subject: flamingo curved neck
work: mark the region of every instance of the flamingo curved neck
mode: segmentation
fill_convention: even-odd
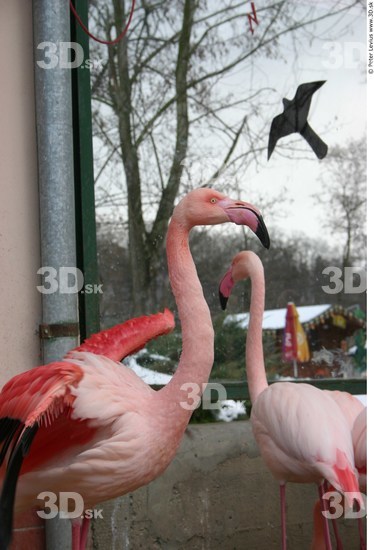
[[[264,362],[262,338],[262,325],[264,308],[265,294],[265,284],[263,272],[251,272],[250,276],[252,285],[251,294],[250,317],[249,326],[247,334],[246,347],[246,367],[248,386],[252,405],[260,394],[268,387]]]
[[[161,390],[162,394],[175,402],[191,404],[195,400],[198,406],[197,398],[204,389],[203,384],[208,381],[214,358],[214,333],[209,309],[205,300],[194,262],[189,247],[189,230],[180,223],[172,218],[168,230],[166,247],[168,260],[169,276],[172,289],[176,302],[182,330],[182,351],[178,368],[170,382]],[[188,417],[192,414],[192,410],[188,409]],[[180,410],[186,413],[186,409],[182,406]]]

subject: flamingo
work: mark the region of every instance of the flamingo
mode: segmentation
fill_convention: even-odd
[[[352,441],[348,425],[340,408],[328,393],[320,390],[308,384],[299,384],[286,382],[276,383],[268,386],[264,364],[262,341],[262,322],[264,307],[265,285],[263,266],[257,255],[252,252],[240,252],[233,260],[230,268],[220,283],[220,292],[221,306],[225,307],[234,284],[238,281],[249,278],[252,282],[250,316],[246,347],[246,366],[249,391],[252,404],[251,417],[253,432],[263,458],[269,469],[280,485],[282,541],[282,550],[286,548],[285,484],[289,481],[303,483],[314,482],[318,484],[319,494],[323,509],[326,509],[323,493],[323,483],[325,479],[342,492],[358,492],[358,484],[354,464]],[[324,518],[324,535],[327,550],[331,550],[331,542],[326,518]],[[352,506],[353,500],[348,493],[347,498]]]
[[[270,242],[266,227],[258,210],[247,202],[234,200],[214,190],[205,188],[195,190],[186,195],[175,208],[168,229],[166,245],[170,280],[181,322],[183,347],[178,368],[168,385],[158,392],[154,391],[133,372],[107,357],[87,351],[75,351],[62,361],[32,369],[13,378],[5,385],[0,395],[0,459],[7,463],[2,469],[3,485],[0,500],[1,523],[0,530],[1,549],[6,549],[10,541],[13,504],[17,512],[39,505],[38,494],[46,489],[54,493],[71,490],[79,493],[83,499],[85,510],[91,509],[98,503],[123,495],[149,483],[163,472],[174,457],[193,410],[198,404],[195,398],[201,395],[210,373],[213,362],[214,334],[210,315],[190,251],[188,240],[190,230],[197,225],[212,225],[230,222],[247,226],[257,235],[264,246],[269,248]],[[78,518],[72,521],[72,541],[74,550],[85,549],[88,526],[85,515],[83,522]],[[195,383],[194,406],[184,406],[191,404],[191,382]]]
[[[91,336],[87,339],[79,346],[68,352],[65,357],[67,359],[77,351],[79,352],[84,351],[106,356],[114,361],[119,361],[131,354],[135,353],[144,347],[148,341],[170,332],[175,328],[174,315],[167,309],[162,313],[130,319],[109,329],[100,331],[100,332]],[[1,501],[1,508],[5,518],[11,513],[12,507]],[[0,458],[0,465],[3,460],[7,450],[4,444]],[[27,373],[23,373],[20,377],[27,383]],[[0,545],[2,545],[3,537],[0,530]],[[53,369],[55,363],[48,365],[48,369]],[[89,522],[86,522],[85,529],[88,533]],[[0,418],[0,431],[2,423],[4,425],[3,418]],[[0,395],[0,411],[2,400]]]
[[[346,392],[324,390],[334,399],[341,409],[351,431],[354,454],[354,461],[358,473],[359,490],[366,493],[366,463],[367,459],[366,442],[366,423],[367,421],[366,408],[357,398]],[[313,520],[313,537],[311,550],[325,550],[325,544],[323,536],[323,522],[321,506],[319,500],[314,505]],[[362,522],[362,518],[358,517],[359,532],[360,538],[360,546],[361,550],[365,550],[366,545]],[[337,549],[342,550],[343,545],[339,535],[335,519],[332,519],[333,526],[337,544]],[[327,489],[333,491],[333,486]]]
[[[356,398],[347,392],[336,390],[322,390],[330,395],[340,408],[348,424],[350,431],[352,432],[354,423],[360,412],[364,409],[364,405]],[[314,529],[312,546],[312,550],[325,549],[324,542],[319,541],[321,532],[323,532],[323,520],[321,506],[319,501],[317,501],[314,506],[313,519]],[[335,518],[331,519],[337,546],[337,550],[343,550],[343,545],[338,530],[337,522]],[[325,492],[330,491],[334,491],[334,487],[329,487],[325,483]],[[360,535],[362,528],[362,523],[359,517],[359,523]],[[355,461],[355,465],[357,469],[357,465]]]

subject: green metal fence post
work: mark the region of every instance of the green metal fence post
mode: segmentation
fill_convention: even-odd
[[[89,38],[71,13],[71,31],[72,41],[78,43],[82,46],[84,54],[84,61],[80,66],[72,70],[73,119],[74,139],[74,161],[76,197],[77,266],[84,274],[84,285],[91,285],[90,287],[82,288],[79,295],[80,330],[81,340],[100,330],[99,305],[99,283],[97,257],[93,160],[92,125],[90,74],[89,64],[85,62],[89,59]],[[88,27],[88,0],[75,0],[74,4],[84,24]]]

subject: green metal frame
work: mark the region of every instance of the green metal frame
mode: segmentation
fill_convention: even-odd
[[[90,69],[84,65],[72,70],[73,123],[74,141],[74,152],[76,219],[77,251],[77,267],[83,272],[85,284],[97,285],[99,283],[97,255],[94,184],[92,130],[91,94],[90,79]],[[79,295],[79,310],[80,334],[82,340],[100,330],[99,293],[86,293],[81,291]],[[83,47],[85,61],[89,59],[89,38],[71,13],[71,33],[72,41],[79,43]],[[74,5],[84,23],[88,26],[88,0],[75,0]]]

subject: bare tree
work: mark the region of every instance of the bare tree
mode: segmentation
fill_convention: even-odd
[[[336,147],[331,150],[327,159],[328,174],[325,178],[324,192],[314,196],[317,203],[324,205],[326,214],[324,218],[324,226],[332,231],[336,236],[340,236],[342,240],[342,249],[341,258],[342,268],[352,266],[352,261],[365,260],[366,250],[366,206],[367,202],[366,189],[366,140],[362,138],[356,141],[352,141],[343,147]]]
[[[216,3],[212,0],[170,0],[166,2],[142,0],[137,6],[128,35],[116,46],[97,46],[90,56],[104,59],[103,67],[94,73],[93,88],[95,135],[101,150],[97,196],[102,205],[125,205],[131,270],[133,314],[149,310],[154,290],[152,283],[156,278],[168,222],[176,198],[182,187],[186,189],[214,179],[220,174],[223,179],[246,169],[250,162],[258,163],[261,153],[265,151],[269,112],[274,90],[256,84],[254,75],[261,58],[279,56],[279,43],[285,35],[292,33],[294,46],[305,36],[311,41],[320,21],[343,17],[358,3],[354,0],[350,2],[338,0],[323,11],[296,1],[270,1],[256,10],[258,23],[253,34],[249,31],[247,15],[250,4],[246,1]],[[113,0],[107,3],[92,2],[91,13],[95,29],[109,39],[120,33],[129,10],[129,1]],[[238,75],[243,70],[247,78],[236,81],[235,89],[226,87],[228,76]],[[123,167],[124,179],[118,169],[119,165]]]

